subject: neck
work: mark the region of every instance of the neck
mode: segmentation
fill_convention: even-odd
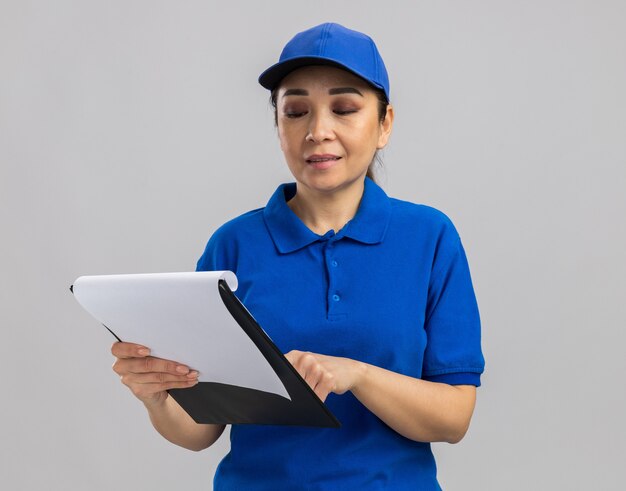
[[[358,209],[364,189],[364,182],[360,181],[344,189],[328,193],[317,192],[298,183],[296,195],[287,203],[290,208],[303,222],[307,227],[318,235],[322,235],[331,230],[337,232],[350,220],[354,217]]]

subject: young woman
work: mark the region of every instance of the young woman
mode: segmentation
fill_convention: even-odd
[[[373,41],[365,35],[336,24],[322,24],[296,35],[285,47],[278,62],[261,75],[259,82],[271,91],[281,149],[295,182],[280,185],[264,208],[249,212],[224,224],[214,233],[198,263],[198,270],[233,270],[240,280],[237,294],[293,365],[342,423],[341,429],[240,425],[231,428],[231,451],[220,464],[214,482],[215,489],[393,489],[439,489],[430,441],[459,442],[468,429],[484,364],[480,346],[480,321],[466,257],[458,234],[447,216],[433,208],[390,198],[370,177],[376,153],[388,143],[395,114],[389,102],[389,84],[385,67]],[[175,362],[150,357],[148,348],[128,343],[116,343],[111,350],[117,358],[114,369],[136,396],[145,404],[154,427],[169,441],[196,451],[212,445],[225,429],[223,425],[197,425],[168,395],[166,389],[190,387],[197,383],[197,372]]]

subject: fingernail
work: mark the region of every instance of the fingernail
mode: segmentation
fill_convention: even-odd
[[[138,353],[139,355],[146,356],[150,354],[150,350],[146,348],[140,348],[138,351]]]
[[[183,373],[184,374],[190,371],[189,370],[187,367],[180,365],[176,367],[176,369],[179,373]]]
[[[198,375],[199,374],[198,371],[194,371],[196,370],[189,372],[187,375],[187,377],[192,378],[196,378]]]

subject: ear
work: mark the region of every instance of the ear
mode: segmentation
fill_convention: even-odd
[[[378,138],[377,149],[381,149],[385,147],[389,140],[391,133],[393,124],[394,116],[394,112],[392,104],[388,104],[386,114],[384,120],[380,124],[380,133]]]

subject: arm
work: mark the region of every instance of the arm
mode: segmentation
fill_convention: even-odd
[[[162,403],[155,405],[145,404],[149,414],[150,419],[155,429],[165,438],[169,441],[175,444],[190,450],[199,451],[211,446],[221,435],[225,429],[225,425],[212,424],[198,424],[180,407],[173,398],[168,395]]]
[[[145,406],[154,427],[162,436],[171,442],[188,449],[198,451],[208,447],[216,441],[224,430],[225,425],[209,424],[197,424],[167,393],[168,389],[192,387],[198,383],[198,372],[191,370],[187,366],[171,361],[149,356],[149,349],[138,344],[118,342],[113,344],[111,351],[117,359],[113,365],[113,370],[119,375],[121,380]]]
[[[453,386],[448,384],[431,382],[403,375],[363,363],[362,376],[357,384],[351,389],[354,395],[370,410],[397,432],[412,440],[429,442],[444,441],[451,443],[458,443],[467,432],[475,404],[476,388],[470,385]]]
[[[285,355],[323,401],[330,392],[342,394],[350,390],[359,401],[389,426],[402,435],[413,440],[426,442],[443,441],[456,444],[463,438],[469,426],[475,403],[476,389],[472,385],[456,386],[426,381],[407,376],[378,367],[349,359],[297,351],[293,351]]]

